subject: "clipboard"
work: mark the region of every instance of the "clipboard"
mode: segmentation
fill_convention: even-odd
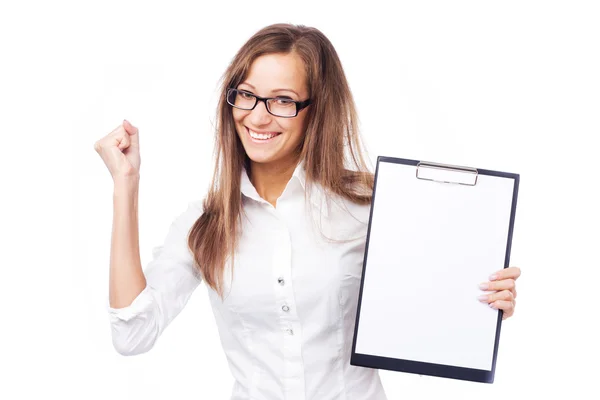
[[[509,265],[519,183],[519,174],[408,159],[378,156],[377,162],[351,356],[350,365],[493,384],[502,320],[502,311],[493,309],[478,300],[478,296],[487,293],[477,286],[487,281],[492,273]]]

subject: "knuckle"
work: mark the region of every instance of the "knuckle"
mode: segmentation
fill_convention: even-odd
[[[108,136],[112,136],[112,137],[116,136],[120,136],[124,134],[122,133],[126,133],[125,132],[124,128],[121,126],[118,127],[113,130],[113,131],[108,134]]]

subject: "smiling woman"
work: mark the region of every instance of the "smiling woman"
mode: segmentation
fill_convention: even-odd
[[[203,205],[204,212],[192,229],[189,244],[206,283],[220,293],[227,255],[235,262],[235,249],[237,245],[239,221],[243,206],[240,196],[242,180],[247,176],[260,199],[275,207],[295,170],[300,168],[306,175],[306,196],[310,196],[313,188],[327,195],[338,196],[353,203],[364,205],[370,204],[373,178],[364,161],[363,150],[357,128],[357,117],[353,99],[339,58],[331,42],[316,28],[283,24],[276,24],[262,29],[247,41],[238,52],[223,76],[222,93],[218,107],[218,122],[215,145],[217,156],[212,187]]]
[[[216,155],[212,185],[205,199],[193,202],[172,224],[163,245],[157,248],[149,265],[142,271],[138,250],[137,199],[139,176],[139,131],[127,121],[95,144],[116,181],[115,211],[111,253],[109,307],[114,348],[121,354],[132,355],[149,351],[165,329],[182,310],[199,283],[205,282],[225,354],[235,380],[231,400],[261,399],[266,400],[294,399],[387,400],[377,369],[349,365],[373,186],[373,175],[365,165],[353,99],[338,55],[329,40],[318,29],[279,23],[260,30],[241,47],[223,76],[215,137]],[[502,292],[494,301],[507,309],[512,309],[515,271],[508,271],[489,286]]]

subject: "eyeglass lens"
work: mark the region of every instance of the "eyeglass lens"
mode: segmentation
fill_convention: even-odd
[[[267,109],[273,114],[279,116],[292,116],[296,115],[296,103],[292,100],[284,98],[267,99]],[[242,91],[230,90],[228,94],[228,103],[238,108],[248,110],[252,109],[257,101],[257,99],[254,95]]]

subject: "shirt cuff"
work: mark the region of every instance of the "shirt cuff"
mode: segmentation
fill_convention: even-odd
[[[149,286],[147,285],[133,301],[130,305],[122,308],[112,308],[108,302],[107,309],[111,322],[128,321],[141,314],[151,308],[153,299],[151,295]]]

